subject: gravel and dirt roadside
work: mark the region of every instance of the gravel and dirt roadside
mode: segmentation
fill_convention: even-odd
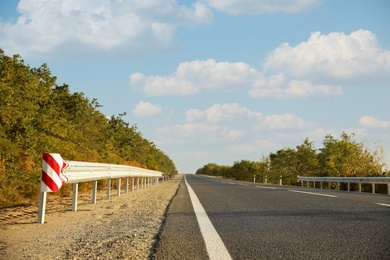
[[[0,210],[0,259],[112,259],[150,259],[153,254],[153,250],[169,204],[176,192],[182,179],[180,175],[168,181],[146,189],[142,189],[119,196],[113,195],[110,200],[104,199],[105,191],[101,191],[97,204],[90,204],[91,194],[79,194],[78,212],[71,212],[71,198],[57,198],[53,200],[48,200],[46,211],[45,224],[37,224],[37,206],[21,207]]]

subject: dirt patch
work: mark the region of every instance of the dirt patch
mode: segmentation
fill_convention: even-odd
[[[71,212],[72,198],[64,198],[48,199],[45,220],[45,224],[37,224],[37,215],[38,209],[37,205],[4,209],[0,210],[0,259],[148,259],[151,255],[169,203],[176,192],[182,177],[177,176],[171,180],[149,188],[137,190],[120,196],[112,195],[110,200],[105,199],[105,191],[100,191],[97,204],[91,204],[91,194],[79,194],[78,212]]]

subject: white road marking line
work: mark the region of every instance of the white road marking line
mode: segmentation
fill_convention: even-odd
[[[334,198],[339,196],[337,196],[331,195],[319,193],[308,192],[295,190],[287,190],[289,191],[298,193],[302,193],[306,194],[315,195],[328,197],[332,197]]]
[[[191,187],[188,183],[185,176],[184,177],[185,183],[189,192],[190,197],[200,228],[206,247],[210,260],[215,260],[219,259],[224,260],[232,259],[222,240],[219,235],[215,229],[208,216],[195,193]]]
[[[375,203],[378,205],[390,207],[390,204],[380,203]]]
[[[244,184],[238,183],[238,185],[243,186],[248,186],[248,184]]]
[[[255,187],[267,189],[277,189],[275,187],[271,187],[261,186],[255,186]]]

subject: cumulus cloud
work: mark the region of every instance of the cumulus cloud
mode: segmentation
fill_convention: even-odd
[[[259,85],[255,85],[253,89],[249,91],[249,96],[253,98],[265,98],[269,97],[278,98],[301,98],[320,97],[324,97],[337,96],[342,95],[343,91],[342,86],[320,85],[314,85],[308,81],[300,80],[292,80],[283,84],[274,84],[271,82],[268,84]]]
[[[390,81],[390,51],[382,50],[375,35],[371,31],[359,30],[348,35],[341,33],[331,33],[325,36],[318,32],[312,34],[308,40],[293,47],[286,42],[270,53],[264,61],[262,70],[258,70],[243,62],[232,63],[228,62],[218,62],[212,59],[191,61],[181,63],[173,74],[166,76],[157,75],[149,76],[139,73],[135,73],[130,76],[130,83],[134,88],[142,90],[148,95],[191,95],[204,91],[217,90],[230,91],[241,90],[249,87],[248,93],[251,98],[298,98],[302,99],[335,97],[343,94],[343,85],[355,84],[365,79],[372,83],[379,84]]]
[[[269,71],[282,72],[291,77],[300,78],[305,78],[306,80],[327,81],[327,79],[334,80],[352,80],[359,78],[368,77],[375,80],[375,75],[382,79],[382,75],[386,75],[389,80],[390,70],[390,51],[382,50],[380,46],[377,38],[372,32],[365,30],[358,30],[348,35],[341,33],[335,32],[325,35],[318,32],[313,33],[309,39],[295,46],[291,46],[287,43],[282,44],[268,55],[264,62],[264,70]]]
[[[390,127],[390,121],[383,121],[376,118],[372,116],[364,116],[360,118],[359,122],[363,127],[372,128],[385,129],[389,129]]]
[[[279,115],[275,114],[275,115],[266,116],[264,120],[264,124],[271,129],[300,129],[309,128],[314,126],[314,123],[310,122],[306,122],[305,120],[300,117],[290,114],[283,114]]]
[[[296,13],[308,10],[320,5],[324,1],[320,0],[280,0],[278,1],[272,0],[211,0],[204,0],[208,4],[219,11],[234,15],[238,15],[242,14],[247,15],[253,15],[265,13],[276,13],[280,12],[289,13]]]
[[[140,73],[135,73],[130,76],[130,83],[135,89],[139,89],[143,91],[148,95],[158,96],[159,95],[189,95],[197,93],[201,91],[219,90],[230,91],[249,87],[257,78],[262,77],[260,73],[249,65],[242,62],[231,63],[227,62],[218,62],[212,59],[206,60],[198,60],[181,63],[173,74],[168,76],[162,76],[158,75],[152,76],[146,76]]]
[[[135,1],[107,0],[103,1],[53,0],[49,1],[43,0],[21,0],[18,5],[19,17],[15,23],[0,23],[0,45],[9,52],[18,53],[24,56],[31,55],[52,54],[59,52],[65,55],[84,55],[98,52],[102,55],[106,51],[113,53],[134,55],[143,52],[169,48],[173,44],[175,31],[178,26],[193,26],[211,22],[213,16],[208,6],[200,2],[196,2],[190,7],[178,4],[176,0],[162,1]]]
[[[250,108],[243,107],[236,103],[227,103],[225,104],[215,104],[203,111],[197,109],[193,109],[187,110],[186,115],[186,119],[188,122],[205,121],[211,123],[235,122],[243,120],[251,120],[258,121],[262,119],[262,114],[258,112],[255,112],[249,109]]]
[[[171,125],[162,127],[161,126],[158,130],[160,134],[164,134],[178,138],[183,137],[181,138],[203,139],[206,137],[210,139],[214,137],[222,138],[221,136],[229,132],[229,128],[215,124],[199,123],[186,123],[184,124]]]
[[[276,114],[265,116],[261,113],[242,106],[236,103],[227,103],[223,104],[214,104],[205,110],[193,109],[186,110],[186,121],[190,123],[218,124],[221,125],[234,123],[234,125],[238,125],[241,121],[251,125],[255,129],[262,129],[266,128],[271,129],[296,129],[311,128],[315,126],[315,124],[311,122],[306,122],[305,120],[298,116],[290,114]]]
[[[162,113],[162,109],[160,106],[151,104],[151,103],[143,101],[140,101],[135,107],[132,112],[134,116],[138,117],[142,117],[153,116],[158,115]]]

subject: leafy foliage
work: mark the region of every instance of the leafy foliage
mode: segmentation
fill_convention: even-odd
[[[302,145],[298,145],[295,149],[291,148],[285,148],[280,150],[275,153],[270,153],[269,157],[264,157],[258,162],[243,160],[239,162],[235,162],[233,166],[220,166],[214,163],[205,165],[204,167],[197,170],[196,174],[203,174],[217,176],[246,181],[253,181],[254,176],[258,182],[265,182],[277,184],[282,176],[284,184],[291,185],[297,184],[298,176],[338,176],[342,177],[365,176],[377,176],[390,175],[383,171],[384,166],[382,154],[383,150],[381,147],[371,150],[365,148],[364,144],[360,143],[353,139],[354,135],[349,135],[343,132],[338,140],[331,135],[327,135],[322,143],[324,147],[318,150],[314,149],[313,144],[309,139],[305,139]]]
[[[96,99],[90,100],[81,93],[71,93],[68,85],[57,85],[56,77],[52,76],[48,66],[44,64],[38,68],[29,68],[18,54],[8,58],[0,48],[0,196],[0,206],[7,206],[38,199],[41,170],[41,157],[44,152],[60,153],[65,159],[70,160],[113,163],[131,165],[161,171],[167,174],[176,174],[176,169],[172,160],[151,142],[142,137],[136,126],[131,126],[121,118],[125,115],[113,116],[109,119],[97,109],[101,106]],[[66,193],[66,188],[59,191]]]

